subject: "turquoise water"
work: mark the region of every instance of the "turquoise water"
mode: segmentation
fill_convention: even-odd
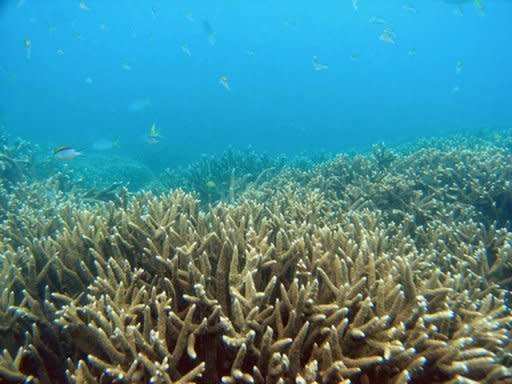
[[[201,154],[223,152],[227,147],[244,148],[249,145],[261,152],[293,154],[326,150],[334,152],[366,147],[376,142],[396,143],[422,136],[436,136],[459,132],[473,132],[486,128],[509,126],[512,120],[512,75],[511,28],[512,1],[484,1],[482,10],[472,1],[452,3],[441,1],[389,2],[343,1],[308,2],[302,1],[169,1],[50,1],[3,1],[0,10],[0,117],[3,130],[50,148],[67,144],[87,153],[98,139],[119,140],[122,155],[163,168],[196,160]],[[145,139],[153,122],[163,135],[158,145],[148,145]],[[387,29],[391,29],[395,44],[386,44],[378,38]],[[230,90],[219,83],[222,76],[226,77]],[[324,70],[315,70],[314,55],[318,63]]]
[[[284,383],[422,384],[431,383],[512,383],[512,50],[512,2],[504,0],[447,1],[227,1],[0,0],[0,384],[143,383]]]

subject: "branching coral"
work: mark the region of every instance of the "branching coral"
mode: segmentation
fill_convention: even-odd
[[[27,142],[19,139],[15,141],[13,145],[8,145],[7,137],[4,135],[0,135],[0,186],[10,187],[14,183],[27,179],[31,174],[31,168],[33,165],[34,148]]]
[[[401,180],[393,172],[410,173],[399,156],[380,170],[370,171],[374,160],[366,158],[340,158],[310,171],[285,170],[270,186],[252,190],[236,205],[217,204],[204,211],[199,200],[180,190],[158,196],[148,193],[122,197],[120,202],[83,202],[78,194],[61,201],[59,195],[42,198],[39,204],[13,205],[1,226],[3,236],[0,260],[0,330],[1,336],[0,378],[6,382],[71,383],[353,383],[512,383],[510,331],[512,324],[508,293],[512,263],[511,234],[506,227],[480,218],[485,214],[470,203],[446,198],[452,191],[444,187],[454,180],[442,170],[428,181],[425,154],[417,153],[418,180]],[[412,191],[432,191],[424,202]],[[449,155],[435,152],[428,156],[443,158]],[[389,190],[390,184],[400,184],[397,190]],[[458,208],[458,215],[447,213]],[[458,154],[450,153],[456,163]]]
[[[221,200],[232,203],[251,185],[257,185],[272,178],[285,165],[285,158],[274,159],[265,155],[261,155],[250,149],[243,151],[238,151],[230,149],[217,156],[203,155],[200,160],[183,169],[171,171],[167,169],[162,177],[164,184],[171,188],[179,187],[191,192],[196,192],[204,205],[213,204]]]

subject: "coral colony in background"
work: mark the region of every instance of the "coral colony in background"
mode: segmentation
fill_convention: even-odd
[[[512,135],[503,132],[490,138],[456,137],[426,141],[390,149],[378,144],[367,154],[337,156],[316,161],[272,159],[249,152],[230,151],[218,157],[206,157],[186,169],[163,174],[137,192],[128,192],[121,179],[99,189],[85,179],[93,176],[46,161],[38,161],[38,149],[21,140],[10,145],[4,137],[0,157],[1,194],[0,255],[0,383],[8,383],[376,383],[512,383],[510,289],[512,285]],[[108,163],[96,172],[108,174]]]

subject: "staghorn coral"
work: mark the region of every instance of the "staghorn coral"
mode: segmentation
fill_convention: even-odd
[[[437,219],[448,222],[473,218],[488,225],[496,221],[498,226],[511,226],[512,214],[512,153],[505,148],[483,143],[478,146],[470,142],[447,140],[444,145],[432,146],[425,148],[404,150],[400,157],[381,146],[374,147],[373,156],[358,155],[354,156],[341,155],[310,170],[284,169],[281,174],[260,188],[249,190],[244,196],[249,199],[268,200],[279,190],[290,188],[295,190],[304,187],[319,190],[331,204],[333,210],[352,210],[366,208],[379,209],[386,213],[386,219],[395,221],[412,220],[411,232]]]
[[[28,179],[32,174],[33,159],[35,150],[35,148],[27,142],[17,138],[12,145],[8,144],[7,136],[2,134],[0,138],[0,186],[7,188],[11,188],[13,184]]]
[[[203,155],[200,160],[184,168],[177,170],[166,169],[162,177],[162,182],[170,188],[182,188],[187,191],[196,193],[204,205],[212,204],[222,201],[233,203],[250,185],[258,185],[264,181],[270,180],[285,164],[285,159],[281,157],[274,159],[266,155],[260,155],[250,148],[243,151],[238,151],[231,148],[217,156]]]
[[[147,188],[149,184],[153,182],[155,178],[151,170],[145,165],[133,159],[113,154],[107,155],[95,153],[90,153],[79,161],[70,163],[68,166],[72,171],[82,179],[81,185],[87,189],[103,190],[109,188],[112,184],[119,185],[123,185],[131,191],[138,191]]]
[[[375,159],[341,157],[309,171],[286,169],[269,185],[251,189],[237,205],[218,204],[202,211],[200,201],[180,190],[157,196],[147,192],[121,198],[121,202],[83,201],[77,193],[64,200],[61,194],[49,195],[32,204],[14,204],[0,227],[2,234],[0,264],[0,331],[1,335],[0,378],[7,382],[72,383],[338,383],[512,383],[510,331],[512,324],[508,298],[511,262],[511,232],[504,226],[483,219],[485,213],[464,201],[448,199],[450,173],[438,172],[449,178],[442,183],[437,175],[429,179],[427,158],[466,164],[458,152],[417,152],[418,178],[411,183],[406,179],[412,174],[399,157],[383,168],[371,170]],[[413,207],[419,197],[409,190],[432,190],[428,200],[414,211]],[[469,153],[472,157],[492,155],[490,148],[480,153]],[[496,165],[503,174],[509,164],[482,162]],[[386,183],[400,184],[398,191],[387,190]],[[394,173],[399,170],[405,175],[402,180]]]

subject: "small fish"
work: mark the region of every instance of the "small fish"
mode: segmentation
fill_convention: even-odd
[[[460,91],[460,87],[457,85],[456,85],[452,87],[451,93],[454,94],[458,93]]]
[[[58,56],[62,56],[64,55],[64,51],[61,49],[57,49],[56,53]]]
[[[107,27],[108,28],[106,24],[102,23],[99,25],[100,30],[104,32],[107,31]]]
[[[379,37],[379,41],[380,39],[383,43],[391,45],[395,45],[396,44],[395,39],[395,34],[392,30],[388,29],[385,29]]]
[[[185,54],[190,57],[191,56],[191,52],[189,47],[188,44],[183,44],[181,48],[184,54]]]
[[[228,79],[225,75],[222,75],[219,80],[219,84],[223,86],[227,91],[231,91]]]
[[[93,81],[91,77],[87,76],[89,77],[84,78],[86,79],[84,80],[87,85],[92,85]]]
[[[253,56],[255,55],[255,51],[252,49],[248,49],[247,48],[246,53],[248,56]]]
[[[387,22],[384,19],[377,17],[374,16],[370,18],[369,21],[371,24],[375,24],[377,25],[384,24]]]
[[[457,75],[461,73],[463,65],[463,61],[462,60],[458,60],[460,61],[457,61],[456,66],[456,73]]]
[[[352,0],[352,7],[354,11],[358,11],[358,0]]]
[[[195,20],[191,12],[187,12],[186,17],[189,22],[195,22]]]
[[[161,136],[160,130],[158,130],[156,129],[156,125],[157,124],[153,123],[150,129],[150,131],[147,138],[147,142],[152,145],[158,144],[160,142]]]
[[[157,14],[157,9],[155,5],[154,4],[151,8],[151,11],[153,18],[156,18]]]
[[[350,55],[350,59],[353,61],[357,61],[359,59],[359,55],[357,53],[353,53]]]
[[[69,161],[74,159],[78,157],[79,156],[83,156],[83,153],[78,151],[71,147],[67,146],[63,146],[56,148],[54,151],[54,157],[59,160],[64,161]]]
[[[322,64],[318,62],[318,58],[315,54],[312,58],[313,69],[316,71],[324,71],[328,69],[328,65]]]
[[[203,29],[207,36],[208,41],[212,47],[216,42],[216,34],[212,27],[211,26],[208,21],[203,21]]]
[[[123,62],[122,69],[125,71],[131,71],[132,69],[131,65],[125,62],[124,64]]]
[[[411,48],[408,52],[408,55],[411,56],[416,56],[416,50],[415,48]]]
[[[86,0],[80,0],[80,4],[79,5],[80,9],[81,9],[85,11],[89,11],[90,9],[88,5],[85,1]]]
[[[216,185],[215,181],[211,180],[207,180],[205,184],[206,188],[210,190],[211,190],[215,189],[217,185]]]
[[[24,43],[26,51],[26,58],[29,59],[31,58],[31,44],[32,44],[30,39],[25,39]]]
[[[406,11],[413,13],[417,13],[417,11],[415,7],[409,3],[407,3],[403,5],[403,9]]]
[[[127,109],[131,112],[139,112],[144,110],[152,106],[151,102],[149,98],[146,98],[142,100],[136,100],[130,103]]]

